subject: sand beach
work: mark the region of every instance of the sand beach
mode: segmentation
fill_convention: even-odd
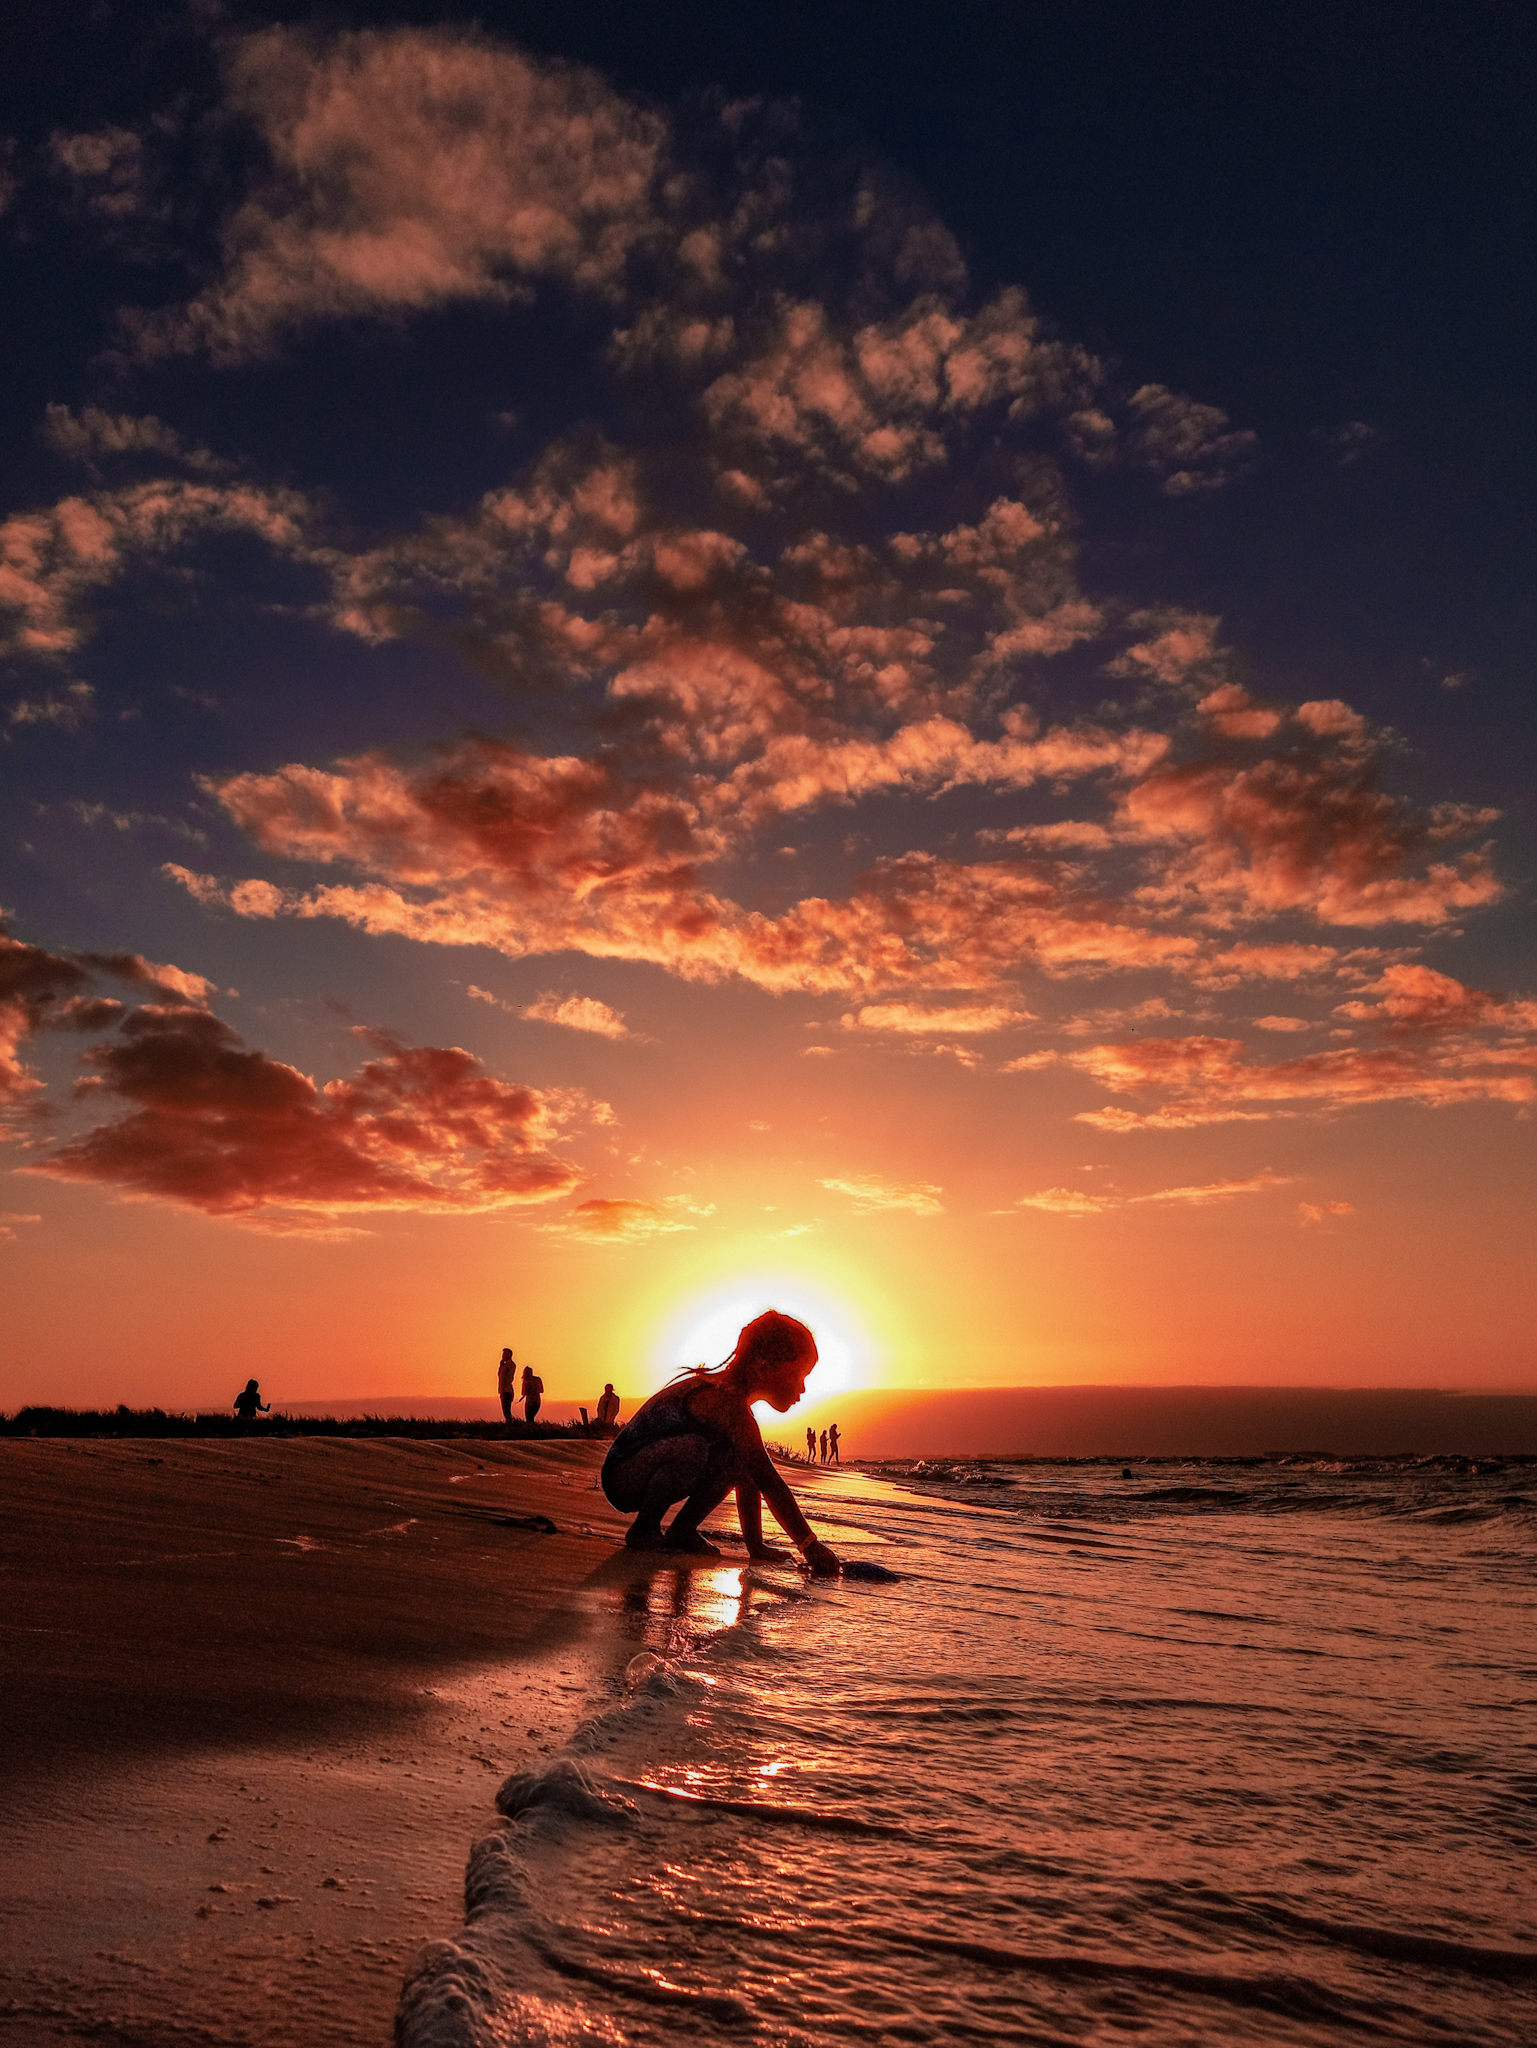
[[[0,1813],[7,1849],[0,1891],[0,2041],[13,2048],[64,2041],[351,2044],[389,2040],[402,1973],[419,1944],[458,1923],[467,1848],[487,1823],[498,1784],[556,1751],[645,1638],[651,1570],[615,1547],[624,1525],[595,1486],[601,1443],[267,1438],[258,1429],[246,1440],[14,1440],[0,1444],[1,1738],[6,1763]]]

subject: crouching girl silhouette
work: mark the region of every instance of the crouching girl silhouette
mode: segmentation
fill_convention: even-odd
[[[762,1399],[782,1414],[799,1400],[818,1354],[811,1330],[795,1319],[770,1309],[743,1327],[733,1353],[719,1368],[689,1371],[644,1403],[613,1441],[602,1467],[602,1488],[613,1506],[636,1517],[625,1539],[629,1547],[718,1554],[700,1532],[700,1524],[734,1487],[743,1537],[752,1558],[777,1561],[788,1555],[763,1542],[761,1506],[764,1501],[815,1572],[837,1573],[840,1560],[812,1531],[766,1451],[750,1404]],[[661,1516],[677,1501],[683,1502],[664,1536]]]

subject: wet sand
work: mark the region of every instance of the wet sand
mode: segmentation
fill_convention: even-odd
[[[171,2043],[354,2044],[389,2041],[399,1979],[418,1945],[457,1922],[467,1846],[486,1825],[501,1778],[560,1745],[595,1698],[609,1696],[637,1641],[616,1622],[625,1580],[646,1566],[614,1548],[624,1526],[594,1486],[601,1443],[262,1439],[231,1442],[29,1440],[0,1443],[0,1824],[7,1848],[0,1880],[0,2045],[17,2048],[89,2038],[139,2048]],[[508,1524],[530,1514],[554,1521],[556,1535]]]

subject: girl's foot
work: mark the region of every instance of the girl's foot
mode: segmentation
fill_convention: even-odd
[[[666,1535],[665,1547],[693,1554],[716,1556],[720,1555],[719,1548],[707,1540],[697,1528],[679,1528],[675,1523]]]
[[[628,1531],[624,1539],[626,1547],[644,1551],[655,1551],[665,1547],[660,1521],[650,1521],[639,1517]]]

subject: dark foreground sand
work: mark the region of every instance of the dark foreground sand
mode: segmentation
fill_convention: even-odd
[[[668,1618],[687,1611],[687,1573],[615,1548],[623,1526],[594,1485],[601,1444],[271,1439],[238,1442],[8,1440],[0,1449],[0,2048],[84,2040],[130,2048],[209,2043],[304,2048],[389,2042],[399,1980],[419,1943],[458,1925],[464,1861],[502,1778],[562,1743],[641,1646],[664,1647]],[[555,1535],[507,1524],[534,1513],[555,1521]]]

